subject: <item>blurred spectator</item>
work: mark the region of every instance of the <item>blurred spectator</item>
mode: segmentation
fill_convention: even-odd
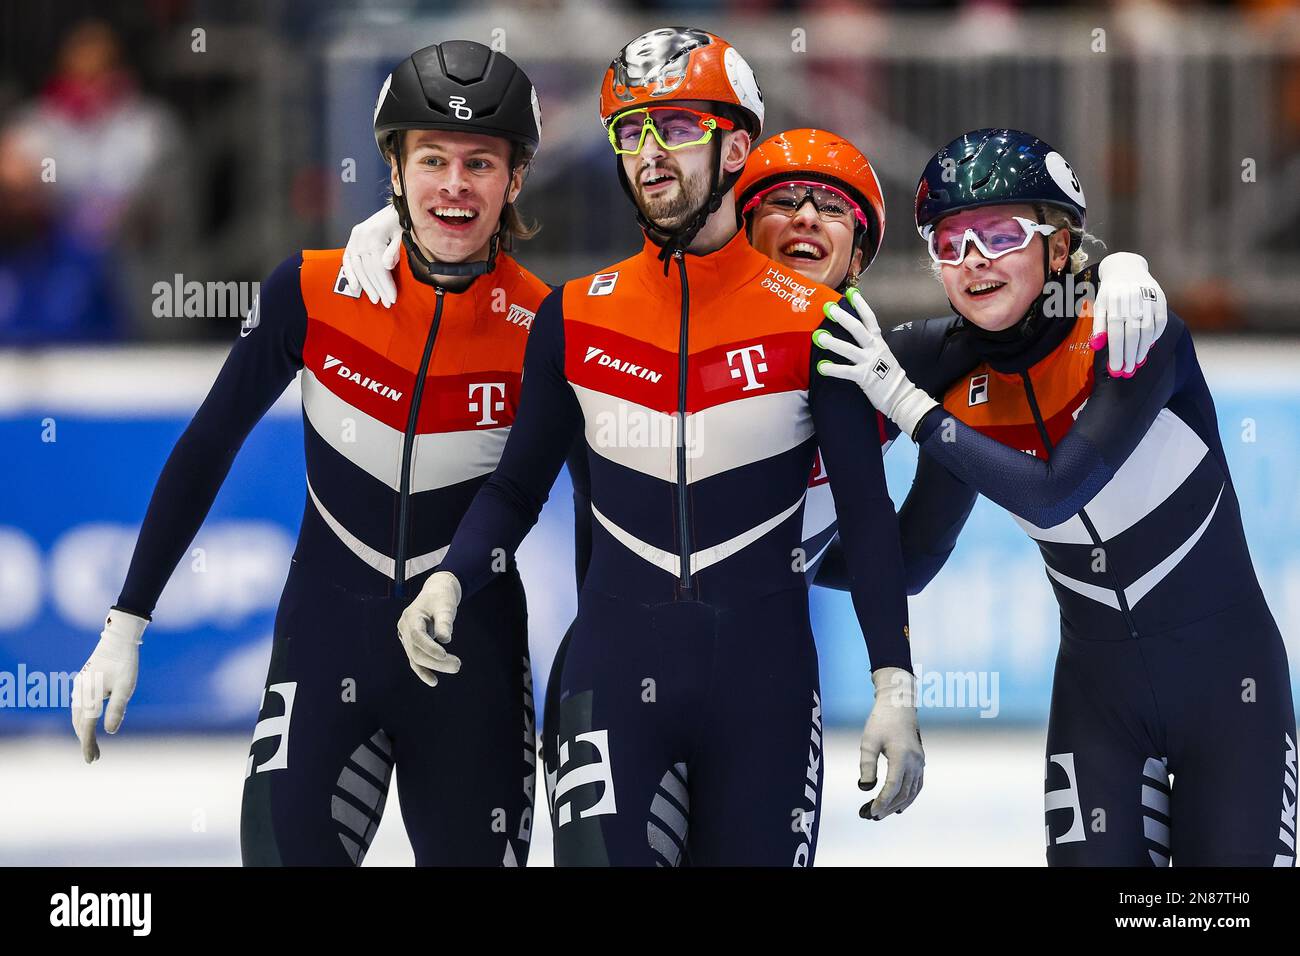
[[[137,200],[156,193],[154,179],[179,141],[180,130],[168,107],[139,93],[135,77],[122,60],[120,43],[111,26],[99,20],[86,20],[72,29],[57,52],[55,71],[18,125],[31,137],[41,155],[55,160],[60,207],[71,216],[71,227],[87,240],[105,242],[115,239]]]
[[[109,249],[121,285],[130,296],[126,303],[130,315],[148,318],[147,291],[156,279],[172,273],[175,250],[185,248],[193,226],[182,128],[170,107],[140,91],[134,72],[125,62],[119,36],[107,22],[89,18],[74,25],[59,44],[53,71],[37,97],[21,111],[14,124],[47,168],[55,213],[60,219],[56,231],[81,247],[96,246]]]
[[[42,180],[41,157],[27,136],[14,127],[0,130],[0,344],[31,344],[54,341],[85,341],[112,338],[120,331],[122,310],[107,250],[69,228],[55,211],[55,187]]]

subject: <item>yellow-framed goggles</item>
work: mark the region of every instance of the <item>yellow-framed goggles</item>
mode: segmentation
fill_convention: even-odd
[[[734,130],[734,122],[722,117],[679,106],[660,106],[632,109],[616,115],[610,123],[608,133],[610,143],[617,155],[638,154],[643,147],[647,133],[651,133],[663,149],[671,151],[690,146],[705,144],[711,140],[715,130]]]

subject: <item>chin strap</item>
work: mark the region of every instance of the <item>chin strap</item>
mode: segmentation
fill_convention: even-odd
[[[436,284],[432,276],[467,277],[474,277],[491,272],[495,267],[495,261],[499,244],[499,231],[490,239],[488,259],[464,262],[448,263],[431,260],[423,254],[409,230],[404,230],[402,237],[403,244],[410,257],[420,268],[411,270],[415,278],[428,284]]]

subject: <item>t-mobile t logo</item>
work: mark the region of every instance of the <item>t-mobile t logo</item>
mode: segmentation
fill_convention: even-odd
[[[726,353],[726,359],[730,369],[730,376],[734,379],[740,379],[743,374],[747,384],[740,391],[747,391],[759,389],[765,386],[756,379],[756,373],[767,372],[768,366],[765,360],[764,348],[761,343],[756,345],[746,346]],[[734,361],[738,355],[742,367],[735,367]]]
[[[495,425],[501,423],[493,417],[491,413],[504,410],[505,383],[493,382],[495,383],[471,383],[469,387],[469,395],[470,401],[467,409],[472,412],[479,412],[481,417],[475,424],[480,425]],[[497,399],[498,394],[502,397]]]

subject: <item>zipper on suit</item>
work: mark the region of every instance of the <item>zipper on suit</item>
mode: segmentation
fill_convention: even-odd
[[[402,450],[400,480],[397,538],[394,578],[394,596],[403,598],[405,589],[407,552],[409,547],[408,519],[411,476],[411,462],[420,406],[428,368],[440,324],[444,300],[444,291],[441,286],[435,287],[436,305],[414,386]]]
[[[677,518],[680,531],[680,543],[679,548],[680,570],[678,581],[679,594],[694,590],[690,563],[691,553],[690,522],[686,465],[687,456],[686,441],[688,375],[689,288],[683,251],[679,249],[672,254],[678,265],[681,291],[681,306],[679,326],[679,353],[678,422],[676,447]]]

